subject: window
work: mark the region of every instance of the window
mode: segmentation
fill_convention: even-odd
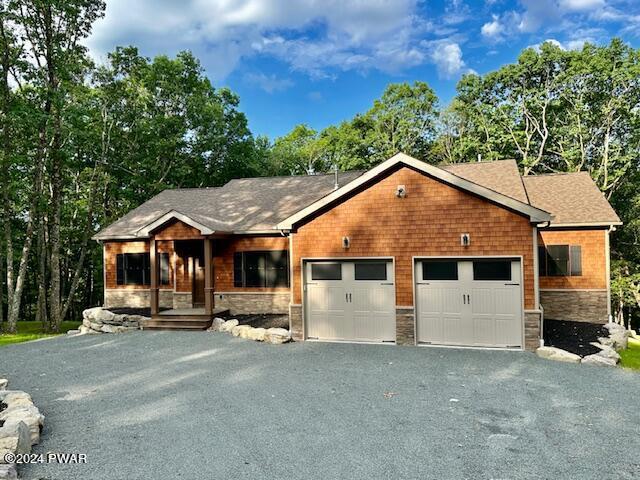
[[[284,250],[282,251],[266,251],[236,252],[234,255],[234,287],[289,287],[289,271],[288,252]]]
[[[539,276],[578,276],[582,275],[581,249],[581,245],[548,245],[539,247]]]
[[[150,285],[150,278],[149,253],[127,253],[125,254],[118,254],[116,259],[117,263],[117,285]]]
[[[422,274],[423,280],[458,280],[458,261],[422,261]]]
[[[383,281],[387,279],[387,262],[364,262],[362,263],[355,263],[355,280],[374,280]]]
[[[485,281],[511,281],[511,260],[482,260],[473,262],[473,272],[474,280]]]
[[[342,263],[326,263],[324,264],[318,263],[311,265],[311,272],[312,280],[342,280]]]
[[[161,286],[170,285],[170,272],[169,253],[159,253],[159,281]]]

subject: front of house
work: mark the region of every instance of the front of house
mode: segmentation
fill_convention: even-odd
[[[621,222],[587,173],[521,177],[514,161],[480,162],[436,167],[401,154],[366,172],[343,172],[338,175],[236,179],[219,188],[165,190],[93,237],[104,245],[105,307],[151,307],[152,316],[160,322],[200,316],[209,322],[216,312],[288,314],[294,340],[312,340],[535,349],[541,343],[543,318],[603,323],[609,319],[609,233]]]

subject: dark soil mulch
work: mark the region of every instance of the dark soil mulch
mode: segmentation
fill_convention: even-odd
[[[600,324],[595,324],[583,322],[565,321],[546,319],[544,321],[544,335],[545,345],[556,347],[583,356],[596,353],[600,350],[589,343],[591,342],[597,342],[597,337],[608,336],[608,331]]]
[[[4,411],[6,409],[8,405],[6,403],[2,402],[0,402],[0,412]]]
[[[289,329],[289,319],[288,315],[274,314],[253,314],[251,315],[236,315],[231,317],[238,320],[240,324],[250,325],[255,328],[282,328]]]

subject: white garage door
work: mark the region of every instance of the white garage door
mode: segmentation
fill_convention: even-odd
[[[340,341],[395,342],[395,295],[393,263],[386,260],[363,260],[361,261],[336,261],[308,262],[305,266],[305,287],[306,337],[312,339]]]
[[[498,347],[520,347],[522,343],[522,309],[520,261],[511,259],[495,259],[483,258],[470,260],[442,259],[425,259],[416,261],[417,331],[418,342],[445,345]]]

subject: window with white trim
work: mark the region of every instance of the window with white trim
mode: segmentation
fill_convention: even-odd
[[[582,276],[581,245],[547,245],[539,247],[539,276]]]

